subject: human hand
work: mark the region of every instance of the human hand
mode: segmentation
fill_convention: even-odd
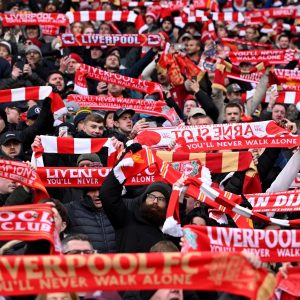
[[[149,122],[145,122],[142,118],[141,120],[137,121],[133,127],[130,135],[132,139],[142,130],[143,130],[149,127]]]
[[[259,257],[252,253],[248,252],[244,250],[241,253],[248,261],[253,267],[257,269],[261,267],[262,265],[262,263]]]
[[[14,80],[18,79],[19,77],[23,75],[23,71],[19,68],[17,66],[13,66],[13,69],[11,75]]]
[[[292,267],[291,263],[282,263],[282,265],[279,269],[279,271],[285,279],[288,277],[288,272],[287,268],[290,267]]]
[[[103,94],[107,92],[107,83],[103,82],[99,82],[97,86],[97,93],[99,94]]]
[[[36,136],[33,143],[32,143],[31,147],[34,152],[36,150],[34,149],[41,147],[42,145],[41,141],[41,137],[40,136]]]
[[[71,59],[67,56],[63,57],[62,57],[60,61],[60,66],[59,71],[63,73],[65,73],[65,72],[67,69],[69,62],[70,64]]]
[[[24,76],[25,74],[29,76],[33,75],[32,74],[32,69],[30,65],[29,64],[25,64],[23,70],[23,72]]]

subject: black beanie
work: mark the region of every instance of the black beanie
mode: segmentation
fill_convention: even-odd
[[[162,182],[155,182],[148,186],[145,192],[143,197],[143,201],[146,199],[147,195],[148,194],[155,191],[159,192],[163,194],[167,201],[168,203],[171,195],[172,189],[169,185],[168,185]]]

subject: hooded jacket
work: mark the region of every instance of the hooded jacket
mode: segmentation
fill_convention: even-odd
[[[123,187],[116,178],[112,170],[104,181],[100,191],[100,197],[104,209],[112,225],[115,229],[116,233],[117,251],[123,253],[145,252],[149,252],[150,248],[159,241],[167,239],[167,236],[164,235],[159,227],[149,222],[142,217],[139,210],[141,202],[145,200],[146,194],[152,191],[160,191],[166,196],[165,192],[161,189],[158,190],[159,187],[152,189],[151,184],[147,189],[144,194],[140,197],[132,199],[126,203],[121,196]],[[169,194],[171,194],[171,189],[169,186]]]

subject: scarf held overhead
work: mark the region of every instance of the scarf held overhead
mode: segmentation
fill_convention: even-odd
[[[163,117],[170,121],[171,124],[175,126],[180,124],[182,122],[174,109],[169,107],[164,101],[150,101],[137,99],[121,98],[116,98],[108,96],[100,96],[78,95],[68,95],[67,99],[71,101],[75,101],[82,107],[90,107],[91,109],[108,110],[116,110],[120,108],[125,108],[132,109],[136,112],[141,113],[145,113],[150,115],[159,116]]]
[[[56,26],[60,26],[64,27],[68,26],[68,19],[67,19],[65,14],[57,13],[44,13],[40,12],[42,13],[25,13],[9,14],[3,13],[5,14],[1,14],[2,21],[4,27],[13,27],[19,25],[19,26],[26,25],[28,26],[33,25],[51,25],[55,24]]]
[[[88,95],[87,84],[86,77],[91,79],[105,82],[114,84],[142,92],[148,94],[159,93],[161,99],[163,99],[163,94],[161,85],[155,82],[151,82],[121,75],[117,73],[113,73],[101,70],[101,69],[90,66],[89,65],[81,64],[80,68],[76,71],[75,80],[75,84],[74,91],[78,92],[79,94]]]
[[[275,277],[263,269],[255,269],[242,255],[225,253],[214,255],[194,252],[185,254],[179,253],[130,253],[86,255],[34,256],[2,256],[0,260],[1,278],[5,285],[1,285],[1,295],[24,295],[36,293],[44,293],[65,291],[72,292],[79,292],[95,290],[151,290],[175,288],[177,289],[212,290],[228,292],[255,300],[267,300],[271,295],[275,286]]]
[[[108,147],[108,164],[109,166],[113,165],[116,159],[117,152],[115,148],[112,144],[111,138],[81,138],[61,137],[47,136],[41,135],[41,146],[35,148],[32,158],[32,163],[36,166],[43,166],[42,154],[45,153],[71,154],[77,154],[96,153],[100,151],[104,147]]]
[[[63,48],[73,46],[71,47],[78,46],[99,46],[136,47],[158,47],[162,42],[162,37],[158,34],[82,34],[76,36],[72,34],[66,33],[60,36],[62,44],[61,47]]]
[[[182,252],[201,251],[205,252],[209,251],[213,253],[220,252],[240,252],[244,250],[259,256],[262,261],[267,262],[283,262],[300,261],[300,230],[270,230],[252,229],[232,228],[188,225],[183,228],[185,241]]]
[[[0,102],[3,103],[8,102],[23,101],[27,101],[32,100],[37,101],[42,100],[48,97],[51,99],[51,110],[53,114],[55,120],[57,120],[67,113],[67,109],[61,97],[58,93],[53,92],[51,86],[37,86],[35,87],[25,87],[13,89],[1,90],[0,93]]]
[[[46,204],[36,204],[32,205],[21,205],[1,207],[0,210],[0,237],[1,241],[22,240],[26,241],[47,240],[51,243],[52,248],[52,252],[60,253],[61,249],[60,241],[56,230],[52,208]]]
[[[300,193],[299,195],[300,190],[296,188],[296,190],[280,192],[273,193],[269,193],[249,194],[244,195],[247,200],[249,201],[253,208],[253,211],[260,212],[285,212],[300,211]]]
[[[163,128],[152,128],[141,131],[135,139],[138,143],[156,148],[166,148],[172,141],[176,140],[178,147],[176,151],[182,152],[183,151],[190,152],[216,150],[233,149],[263,148],[270,147],[294,147],[300,144],[299,136],[290,134],[289,131],[280,127],[273,121],[263,121],[263,122],[228,124],[221,124],[194,126],[173,127]]]

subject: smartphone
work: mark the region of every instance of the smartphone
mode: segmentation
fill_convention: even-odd
[[[64,137],[68,136],[68,127],[66,126],[62,126],[60,127],[59,128],[59,137]]]

